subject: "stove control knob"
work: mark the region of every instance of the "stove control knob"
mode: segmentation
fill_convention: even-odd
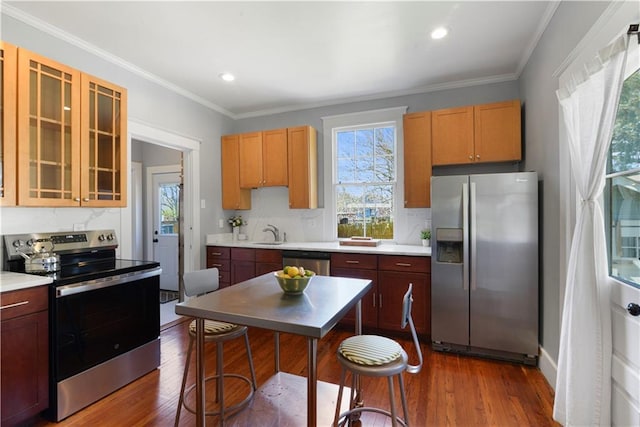
[[[26,243],[26,245],[30,247],[34,246],[35,242],[34,239],[29,239]]]
[[[104,234],[100,234],[98,237],[98,239],[101,243],[102,242],[105,240],[105,236]]]
[[[114,237],[113,233],[111,233],[107,235],[107,240],[110,241],[114,240],[115,236]]]
[[[12,245],[16,248],[20,248],[20,247],[25,245],[25,242],[21,240],[18,239],[18,240],[13,241]]]

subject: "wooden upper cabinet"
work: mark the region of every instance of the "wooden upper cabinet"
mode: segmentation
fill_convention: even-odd
[[[249,133],[239,135],[240,153],[240,188],[254,188],[268,186],[286,186],[288,182],[287,159],[287,129],[278,129],[266,131]]]
[[[262,159],[262,132],[239,134],[239,151],[240,155],[239,172],[239,184],[241,188],[254,188],[262,186],[262,168],[263,164]]]
[[[407,114],[403,116],[404,150],[404,208],[417,208],[430,207],[431,150],[431,111]]]
[[[82,84],[81,99],[82,110],[81,121],[81,190],[83,206],[110,207],[119,207],[126,206],[127,198],[127,152],[126,148],[127,134],[127,91],[123,88],[87,74],[82,74],[81,79]]]
[[[522,159],[521,146],[521,113],[519,100],[509,101],[475,106],[474,111],[475,133],[475,153],[476,161],[485,162],[518,161]]]
[[[17,121],[17,50],[16,46],[0,41],[0,82],[1,88],[0,111],[0,206],[14,206],[16,202],[17,179],[16,170],[17,133],[16,129]]]
[[[289,208],[304,208],[308,209],[317,208],[318,204],[317,185],[317,132],[312,126],[300,126],[288,129],[288,168],[289,190]]]
[[[287,162],[288,142],[287,129],[281,129],[265,131],[262,132],[263,136],[262,154],[263,164],[263,186],[288,186],[288,173]]]
[[[17,116],[18,154],[18,204],[29,206],[81,206],[80,183],[80,100],[81,88],[79,71],[20,48],[18,52],[18,112]]]
[[[473,118],[474,118],[472,105],[467,107],[452,108],[432,111],[432,165],[459,164],[470,163],[474,160]]]
[[[17,204],[24,206],[59,206],[124,207],[127,202],[127,93],[125,89],[23,49],[18,48],[17,95],[17,163],[18,189]]]
[[[509,101],[432,111],[432,165],[445,165],[487,162],[521,161],[521,131],[520,100]]]
[[[221,166],[222,188],[222,205],[223,209],[251,209],[251,189],[240,189],[240,178],[239,167],[240,163],[239,142],[239,135],[226,135],[221,138]]]

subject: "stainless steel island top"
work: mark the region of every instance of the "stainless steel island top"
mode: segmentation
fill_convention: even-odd
[[[197,366],[196,385],[197,426],[204,426],[204,368],[203,358],[204,336],[204,319],[208,319],[228,322],[306,336],[308,340],[307,415],[307,426],[317,426],[317,341],[328,333],[349,310],[356,305],[356,332],[360,334],[361,320],[360,299],[373,287],[370,280],[323,276],[314,277],[302,295],[285,295],[271,272],[263,275],[176,305],[176,314],[196,317],[196,362]],[[278,369],[278,340],[276,335],[276,372]]]
[[[267,329],[280,332],[291,333],[321,339],[365,294],[369,289],[369,280],[355,279],[325,276],[315,276],[302,295],[285,295],[271,272],[258,277],[176,305],[175,313],[192,317],[199,317]]]

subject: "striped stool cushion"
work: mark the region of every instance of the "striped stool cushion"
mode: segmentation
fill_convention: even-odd
[[[213,335],[225,333],[230,331],[237,326],[234,324],[223,322],[214,321],[205,319],[204,324],[204,330],[205,334]],[[196,334],[196,321],[194,320],[189,324],[190,332]]]
[[[346,339],[339,346],[338,351],[342,356],[354,363],[371,366],[382,365],[397,360],[401,355],[402,348],[397,342],[388,338],[374,335],[357,335]]]

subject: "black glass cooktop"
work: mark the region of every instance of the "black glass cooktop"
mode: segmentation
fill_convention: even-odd
[[[53,278],[53,286],[58,286],[85,281],[98,279],[115,275],[128,273],[150,269],[159,267],[160,263],[152,261],[116,259],[114,260],[107,260],[100,262],[83,265],[81,264],[69,266],[63,266],[58,272],[48,273],[42,275]]]

